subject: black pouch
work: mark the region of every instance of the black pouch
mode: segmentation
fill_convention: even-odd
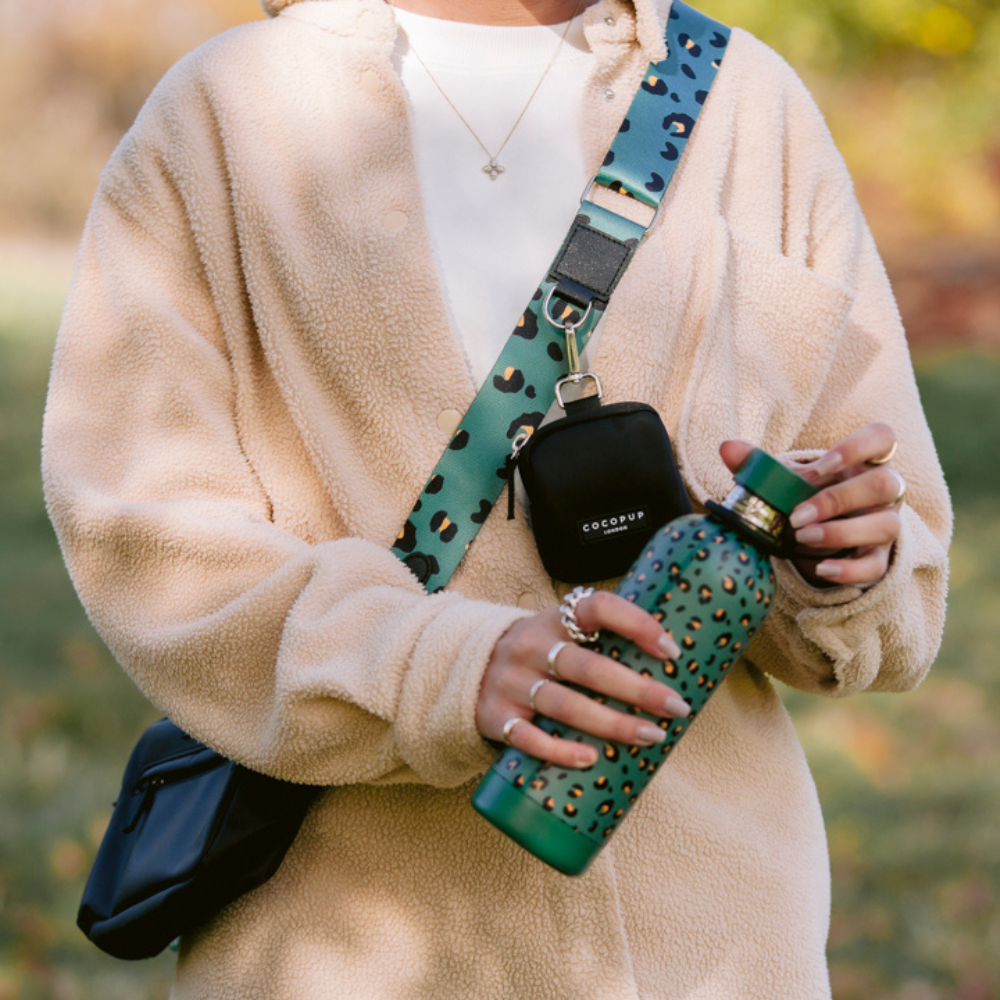
[[[597,395],[565,404],[566,416],[536,429],[514,459],[529,500],[531,525],[542,561],[551,576],[566,583],[589,583],[624,574],[653,533],[669,521],[692,510],[690,500],[677,468],[669,437],[660,417],[652,407],[638,402],[623,402],[602,406]]]
[[[109,955],[126,960],[154,957],[179,935],[190,932],[242,894],[266,882],[278,868],[319,788],[289,783],[254,772],[219,755],[164,719],[149,727],[138,742],[126,767],[120,794],[86,885],[76,923],[90,940]]]

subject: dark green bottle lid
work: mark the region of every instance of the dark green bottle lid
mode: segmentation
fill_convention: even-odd
[[[795,507],[815,494],[817,489],[764,451],[755,448],[734,475],[735,481],[787,516]]]

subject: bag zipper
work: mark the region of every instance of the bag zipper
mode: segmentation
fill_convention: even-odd
[[[515,481],[514,476],[520,451],[530,440],[534,432],[521,428],[512,442],[511,452],[505,457],[505,474],[508,484],[508,503],[507,520],[514,520],[516,512],[515,505]]]
[[[127,824],[122,828],[122,832],[126,834],[132,832],[137,826],[141,818],[150,808],[157,789],[166,784],[166,778],[156,778],[142,779],[136,786],[133,796],[142,790],[142,797]]]
[[[168,784],[173,784],[192,778],[230,762],[216,756],[188,769],[178,768],[165,774],[146,774],[135,785],[132,794],[133,799],[141,792],[141,798],[122,829],[122,833],[130,833],[136,828],[140,820],[151,807],[157,791]],[[168,761],[160,761],[149,769],[162,767]],[[178,755],[168,760],[172,762],[185,755]]]

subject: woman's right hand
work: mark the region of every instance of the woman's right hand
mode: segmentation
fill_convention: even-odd
[[[593,765],[597,759],[596,748],[549,735],[530,722],[536,712],[600,738],[630,745],[654,745],[666,739],[666,731],[647,720],[613,709],[557,682],[572,682],[664,718],[688,716],[690,709],[685,701],[667,685],[643,676],[615,660],[570,642],[555,657],[556,679],[549,673],[547,657],[554,644],[568,639],[559,608],[551,608],[516,622],[496,643],[481,686],[476,713],[476,726],[485,738],[501,742],[505,723],[514,718],[524,719],[510,731],[510,744],[527,754],[563,767],[581,768]],[[647,653],[661,660],[679,657],[678,646],[655,618],[637,606],[610,592],[598,591],[580,600],[576,607],[578,626],[587,633],[604,628],[634,642]],[[535,693],[535,711],[529,705],[529,691],[540,678],[546,680]]]

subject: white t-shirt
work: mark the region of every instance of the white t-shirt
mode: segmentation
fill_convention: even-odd
[[[584,38],[582,14],[569,23],[567,37],[525,113],[496,160],[505,168],[495,181],[481,170],[490,158],[458,116],[457,109],[493,155],[497,153],[553,57],[568,24],[504,27],[447,21],[395,9],[402,31],[393,58],[409,99],[414,144],[430,236],[451,317],[477,385],[485,379],[569,229],[586,182],[581,130],[583,92],[594,59]],[[414,48],[440,86],[436,86],[414,54]]]

